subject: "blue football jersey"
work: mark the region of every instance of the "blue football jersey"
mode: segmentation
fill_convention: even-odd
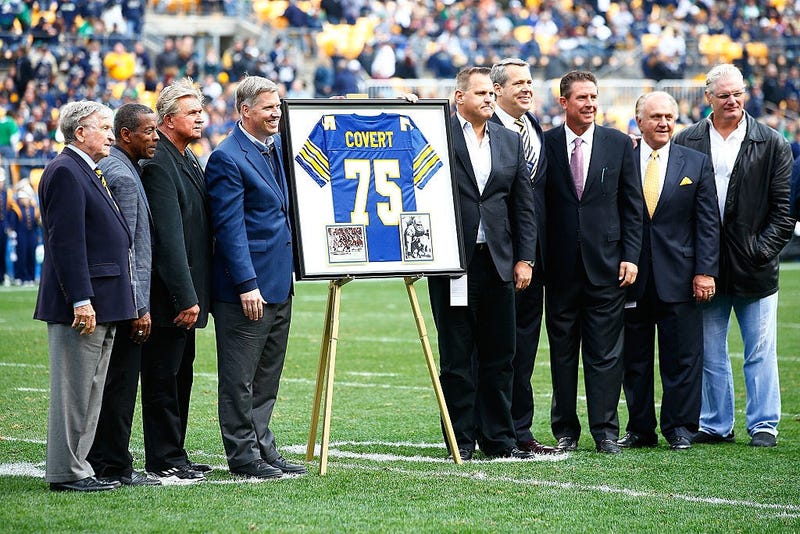
[[[295,159],[321,187],[331,184],[335,222],[363,225],[366,229],[368,261],[397,261],[401,259],[400,213],[416,210],[415,186],[421,190],[442,165],[441,160],[409,116],[391,113],[383,113],[376,116],[364,116],[353,114],[325,115],[316,124]]]

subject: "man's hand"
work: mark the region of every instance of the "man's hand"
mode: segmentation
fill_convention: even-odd
[[[145,315],[140,318],[131,321],[131,326],[130,339],[135,343],[142,344],[148,339],[151,331],[151,317],[149,311]]]
[[[260,320],[263,316],[263,306],[268,303],[263,298],[258,288],[245,293],[240,294],[240,298],[244,315],[253,321]]]
[[[518,261],[514,267],[514,274],[515,290],[520,291],[525,289],[530,285],[533,269],[529,264],[523,261]]]
[[[91,303],[83,305],[74,308],[74,319],[72,324],[72,328],[79,332],[80,335],[90,335],[95,331],[96,325],[96,319],[95,312]]]
[[[180,312],[173,321],[176,326],[184,328],[188,330],[194,326],[199,316],[200,308],[198,304],[197,304]]]
[[[713,277],[702,274],[694,275],[693,282],[693,295],[697,302],[707,302],[713,299],[715,294],[715,281]]]
[[[618,279],[621,282],[619,287],[625,287],[631,285],[635,282],[638,272],[638,268],[636,264],[629,262],[622,261],[620,264]]]

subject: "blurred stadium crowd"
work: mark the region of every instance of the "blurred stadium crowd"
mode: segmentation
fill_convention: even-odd
[[[455,73],[464,65],[489,65],[504,57],[521,57],[530,63],[535,77],[543,81],[557,79],[573,67],[594,71],[600,80],[601,94],[605,89],[603,79],[684,80],[700,79],[710,65],[723,61],[737,63],[749,81],[748,112],[777,129],[791,141],[795,158],[800,154],[800,0],[384,0],[101,0],[65,1],[1,0],[0,9],[0,172],[3,194],[3,231],[15,235],[14,221],[23,219],[20,198],[31,198],[35,208],[35,186],[44,165],[60,151],[57,110],[63,103],[84,98],[101,101],[113,108],[135,100],[152,107],[161,88],[177,77],[190,76],[199,83],[206,98],[207,121],[203,139],[194,148],[202,162],[235,123],[232,88],[244,74],[259,74],[280,83],[285,98],[318,98],[366,92],[366,84],[378,80],[423,80],[429,82],[419,96],[449,98]],[[709,112],[702,99],[680,99],[682,124],[690,124]],[[543,99],[537,112],[546,127],[562,113],[552,99]],[[230,20],[249,30],[210,38],[208,28]]]

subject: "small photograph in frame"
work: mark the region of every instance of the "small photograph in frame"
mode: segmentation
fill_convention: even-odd
[[[333,264],[338,263],[361,263],[366,262],[368,257],[366,245],[365,228],[363,225],[330,225],[326,226],[328,257],[328,261]]]
[[[434,258],[432,246],[430,213],[416,213],[404,213],[400,215],[401,240],[402,261],[407,262],[432,262]]]

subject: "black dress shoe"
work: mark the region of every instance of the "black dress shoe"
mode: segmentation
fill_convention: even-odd
[[[158,486],[162,485],[161,480],[155,477],[151,477],[145,473],[141,473],[134,470],[128,475],[117,475],[105,477],[99,477],[99,480],[105,482],[118,482],[124,486]]]
[[[695,444],[708,444],[731,443],[735,441],[734,431],[724,437],[716,434],[713,434],[700,430],[692,437],[691,442]]]
[[[308,471],[304,465],[290,463],[283,457],[279,455],[278,458],[270,462],[266,462],[271,466],[281,470],[285,474],[296,475],[304,474]]]
[[[577,450],[578,440],[577,438],[570,436],[565,436],[558,439],[557,447],[556,448],[564,452],[574,451]]]
[[[83,492],[104,491],[112,490],[120,487],[120,483],[115,481],[101,481],[93,477],[89,477],[76,481],[57,483],[50,483],[50,491],[79,491]]]
[[[230,469],[231,474],[254,478],[265,479],[280,478],[283,474],[282,470],[269,464],[262,459],[258,459],[245,465]]]
[[[685,450],[690,449],[692,445],[690,439],[683,435],[677,435],[669,438],[669,446],[671,450]]]
[[[530,452],[522,450],[516,447],[511,448],[496,454],[489,454],[488,456],[496,459],[500,458],[504,458],[526,460],[534,458],[534,454]]]
[[[608,454],[618,454],[622,452],[622,450],[615,440],[607,439],[596,442],[596,448],[597,452]]]
[[[463,462],[471,460],[473,457],[474,452],[473,449],[463,448],[459,448],[458,451],[460,457]],[[452,454],[448,456],[448,459],[454,459]]]
[[[189,460],[188,465],[192,470],[203,473],[209,472],[213,470],[212,466],[208,464],[196,463]]]
[[[629,448],[656,447],[659,439],[655,436],[646,437],[633,432],[627,432],[623,438],[617,441],[617,443],[620,447]]]
[[[564,451],[555,447],[546,446],[542,444],[534,438],[526,442],[518,444],[518,449],[538,455],[556,455],[563,454]]]

